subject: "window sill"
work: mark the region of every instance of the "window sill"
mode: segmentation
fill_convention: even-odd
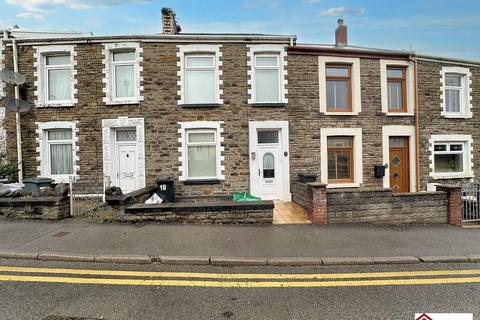
[[[180,104],[179,106],[183,108],[218,108],[222,106],[222,104],[216,103],[207,103],[203,104]]]
[[[218,179],[200,179],[196,180],[187,180],[181,182],[186,185],[205,185],[220,184],[222,180]]]
[[[339,112],[323,111],[324,112],[320,112],[324,115],[331,115],[348,116],[356,116],[360,113],[358,112],[351,111],[349,112]]]
[[[388,112],[384,114],[387,116],[414,116],[414,113],[412,112]]]
[[[330,189],[337,188],[359,188],[360,186],[360,184],[358,183],[331,183],[327,184],[326,188],[332,188]]]
[[[75,102],[67,102],[63,103],[39,103],[36,105],[38,109],[39,108],[56,108],[69,107],[73,107],[75,106]]]
[[[444,118],[461,119],[467,119],[472,118],[472,115],[470,114],[455,114],[441,113],[441,114]]]
[[[443,174],[441,175],[437,174],[433,174],[432,173],[431,178],[436,180],[449,179],[466,179],[473,178],[474,176],[473,174],[457,173],[458,174],[453,173],[451,174]]]
[[[110,101],[106,102],[106,105],[138,105],[140,102],[140,100],[127,100],[125,101]]]
[[[276,107],[274,108],[281,107],[287,107],[287,103],[251,103],[250,106],[253,107],[267,107],[265,108],[272,107]]]

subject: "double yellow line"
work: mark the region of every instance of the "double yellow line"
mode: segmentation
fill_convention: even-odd
[[[218,273],[161,272],[82,269],[41,268],[0,266],[0,281],[81,284],[123,285],[136,286],[170,286],[193,287],[253,288],[279,288],[284,287],[288,288],[301,287],[343,287],[405,285],[480,283],[480,269],[462,270],[437,270],[394,272],[343,273],[309,274],[260,274],[246,273],[240,274]]]

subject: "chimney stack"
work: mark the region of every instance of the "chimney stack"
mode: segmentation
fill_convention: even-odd
[[[175,12],[170,8],[163,7],[161,11],[162,13],[162,18],[163,34],[176,34],[180,32],[181,30],[180,25],[177,24]]]
[[[338,19],[337,24],[338,22],[338,26],[335,31],[335,45],[340,47],[345,46],[348,44],[347,35],[347,27],[348,26],[344,25],[344,20],[342,19]]]

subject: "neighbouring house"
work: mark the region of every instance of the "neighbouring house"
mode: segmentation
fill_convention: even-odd
[[[399,193],[433,190],[435,184],[451,183],[462,184],[472,180],[480,165],[479,130],[480,115],[476,110],[480,103],[480,63],[419,55],[413,52],[357,47],[348,44],[347,28],[341,19],[335,33],[335,45],[297,44],[295,36],[285,35],[181,33],[172,9],[163,9],[163,34],[124,36],[17,37],[15,42],[18,47],[19,70],[28,80],[21,95],[35,107],[21,116],[25,176],[42,176],[65,182],[73,175],[86,194],[115,185],[128,193],[154,183],[158,176],[169,176],[175,179],[175,193],[179,195],[226,195],[247,190],[263,199],[292,200],[292,193],[299,174],[313,174],[330,189],[342,191],[384,189]],[[14,161],[16,156],[15,115],[7,112],[5,121],[8,155]],[[12,69],[12,40],[11,35],[1,42],[1,67]]]

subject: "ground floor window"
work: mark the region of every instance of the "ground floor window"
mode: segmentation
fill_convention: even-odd
[[[353,182],[353,137],[337,136],[331,136],[327,138],[328,154],[328,183]]]
[[[341,188],[360,187],[363,181],[362,156],[362,128],[320,128],[321,146],[320,162],[321,182],[327,184],[327,188]]]
[[[196,122],[184,122],[180,123],[181,127],[181,158],[182,163],[180,169],[182,173],[180,180],[219,180],[223,179],[221,161],[222,163],[222,155],[223,148],[221,144],[222,137],[221,136],[222,129],[220,127],[221,122],[201,121]]]
[[[445,178],[464,178],[472,176],[471,163],[471,136],[465,135],[438,136],[433,135],[431,141],[432,156],[431,161],[431,176],[438,179]]]
[[[53,178],[56,182],[68,182],[70,176],[74,176],[77,170],[76,161],[77,150],[76,149],[76,122],[58,121],[50,122],[38,123],[38,130],[37,143],[39,146],[39,159],[40,163],[39,170],[41,176]]]

